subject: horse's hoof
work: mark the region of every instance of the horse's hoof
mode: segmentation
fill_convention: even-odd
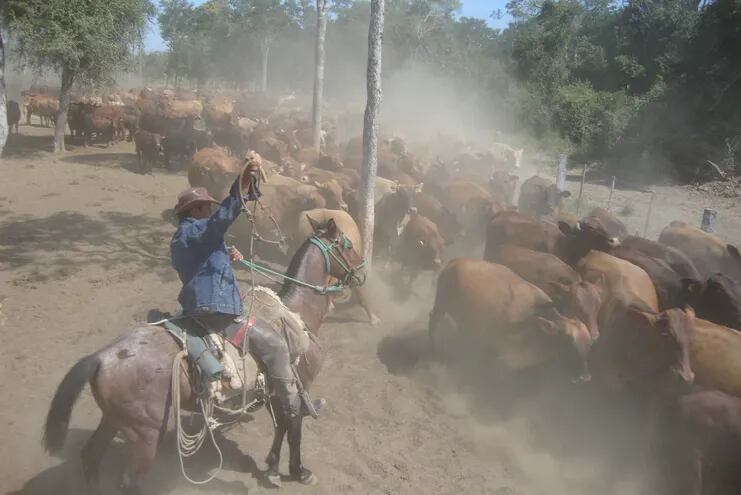
[[[307,486],[315,486],[318,482],[318,478],[314,475],[312,471],[302,467],[298,473],[291,472],[293,478],[300,483]]]
[[[282,483],[280,474],[276,471],[269,470],[266,474],[265,477],[267,484],[275,488],[282,488]]]

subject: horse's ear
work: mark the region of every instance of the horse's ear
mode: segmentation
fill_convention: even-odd
[[[327,223],[326,228],[328,237],[333,238],[337,236],[338,232],[338,228],[334,219],[335,218],[330,218]]]
[[[320,226],[321,226],[318,222],[313,219],[312,219],[310,215],[306,214],[306,217],[313,231],[316,233],[320,230]]]

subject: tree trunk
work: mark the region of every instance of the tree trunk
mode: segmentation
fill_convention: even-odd
[[[0,31],[0,155],[2,155],[8,136],[9,130],[7,124],[7,106],[5,80],[5,54],[2,34]]]
[[[267,92],[268,72],[268,64],[270,48],[270,39],[264,38],[260,43],[261,56],[262,60],[261,81],[261,92]]]
[[[312,143],[314,148],[319,152],[321,148],[322,114],[324,77],[325,55],[325,42],[327,26],[328,0],[317,0],[317,28],[315,52],[315,71],[312,120],[313,130]]]
[[[58,109],[54,135],[54,153],[61,153],[65,152],[65,137],[67,122],[67,114],[70,101],[70,92],[74,79],[75,73],[70,69],[63,66],[62,73],[62,78],[59,96],[59,109]]]
[[[378,115],[382,98],[381,78],[382,68],[382,47],[384,23],[384,0],[371,0],[371,14],[369,27],[368,44],[367,87],[367,102],[364,118],[363,143],[363,164],[361,182],[361,210],[362,214],[361,229],[364,241],[364,254],[369,263],[372,258],[374,223],[374,185],[377,169],[378,123]]]

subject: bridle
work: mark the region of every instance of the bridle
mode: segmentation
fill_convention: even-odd
[[[366,279],[366,274],[357,273],[367,265],[367,260],[363,259],[357,264],[353,266],[346,257],[347,252],[353,250],[353,245],[351,241],[344,233],[340,233],[337,237],[331,240],[328,244],[317,235],[315,234],[310,238],[310,242],[320,249],[325,259],[325,269],[327,274],[331,274],[331,260],[334,259],[345,272],[344,278],[340,279],[339,286],[341,288],[345,286],[350,287],[355,287],[363,285]]]

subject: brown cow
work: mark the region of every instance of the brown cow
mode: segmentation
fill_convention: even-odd
[[[695,373],[698,385],[719,390],[737,396],[741,397],[741,333],[732,329],[703,319],[697,318],[695,322],[695,332],[692,344],[692,367]]]
[[[659,259],[669,265],[680,277],[698,280],[702,278],[694,264],[684,253],[677,249],[664,244],[637,236],[628,236],[620,241],[621,246],[639,251],[653,258]]]
[[[409,220],[402,230],[395,252],[395,257],[400,263],[403,271],[409,274],[407,286],[410,290],[412,284],[422,270],[428,270],[438,271],[441,266],[445,242],[434,222],[412,209]]]
[[[741,331],[741,283],[721,274],[717,274],[710,277],[704,282],[691,279],[683,280],[686,289],[689,293],[690,303],[697,312],[698,317]]]
[[[158,134],[154,134],[143,130],[136,133],[134,138],[135,146],[135,151],[137,155],[139,173],[151,173],[153,166],[157,163],[161,149],[161,138]]]
[[[199,186],[205,187],[211,196],[220,201],[226,197],[233,182],[241,170],[241,163],[234,156],[229,156],[223,148],[215,147],[204,148],[195,153],[192,158],[192,163],[188,170],[188,178],[190,185],[194,187]]]
[[[674,221],[664,228],[659,237],[659,242],[675,248],[686,254],[696,266],[702,276],[706,278],[718,272],[723,273],[736,279],[741,279],[741,254],[736,246],[724,243],[719,237],[705,232],[698,228],[681,221]]]
[[[565,316],[582,321],[587,327],[593,340],[599,338],[598,320],[601,301],[602,279],[598,285],[583,281],[580,275],[573,269],[554,255],[515,246],[506,245],[499,250],[495,259],[487,260],[507,266],[525,280],[541,289],[553,300],[556,307]]]
[[[560,207],[561,199],[571,196],[569,191],[559,191],[556,185],[548,179],[538,176],[533,176],[528,179],[522,184],[518,201],[518,210],[522,213],[538,217],[547,216],[556,216]]]
[[[630,386],[649,392],[649,397],[655,398],[685,390],[693,383],[695,377],[691,364],[691,346],[694,333],[695,313],[690,307],[673,309],[658,313],[635,298],[632,302],[621,295],[612,293],[603,303],[600,318],[600,339],[593,345],[590,360],[590,366],[596,380],[614,390],[620,390]]]
[[[647,273],[654,285],[659,303],[659,309],[663,310],[672,308],[681,307],[689,302],[689,291],[687,287],[687,283],[666,263],[662,260],[651,257],[637,250],[620,245],[609,251],[611,255],[629,262],[641,268]]]
[[[332,218],[337,225],[339,230],[343,232],[357,252],[361,257],[364,256],[362,237],[361,236],[357,224],[347,212],[341,210],[323,209],[315,209],[301,212],[298,221],[298,227],[292,238],[293,252],[309,237],[317,231],[314,227],[325,224]],[[359,286],[352,289],[357,298],[359,303],[366,313],[372,325],[376,325],[380,324],[380,319],[372,311],[363,286]]]
[[[605,229],[611,237],[622,239],[628,236],[628,231],[626,225],[613,214],[604,208],[598,207],[592,210],[587,216],[587,217],[595,219],[601,222]]]
[[[510,244],[556,255],[562,260],[572,266],[591,250],[595,249],[608,251],[619,244],[618,240],[610,237],[601,225],[588,219],[578,222],[573,226],[561,221],[557,225],[549,221],[512,211],[505,211],[494,214],[488,223],[486,231],[485,259],[495,259],[497,250],[503,245]]]
[[[716,493],[715,489],[706,491],[706,487],[716,485],[708,482],[708,473],[723,476],[722,493],[739,493],[740,488],[738,479],[741,438],[741,398],[715,390],[699,390],[684,396],[679,401],[676,413],[678,421],[672,423],[675,427],[669,432],[670,438],[664,456],[670,460],[664,476],[664,493],[668,495],[702,495],[706,493]],[[711,470],[705,470],[706,464],[715,468]]]
[[[564,356],[576,356],[578,363],[577,379],[586,380],[590,378],[587,362],[587,357],[591,344],[589,333],[583,323],[563,317],[554,307],[552,300],[540,289],[524,280],[507,267],[481,260],[458,258],[448,263],[438,276],[435,303],[430,315],[429,332],[433,349],[438,350],[438,329],[446,316],[450,316],[460,332],[468,332],[475,340],[474,344],[488,355],[493,354],[511,370],[520,370],[542,365]]]
[[[375,204],[374,245],[374,255],[390,257],[391,252],[398,241],[405,221],[408,217],[410,209],[413,205],[413,196],[422,187],[397,186],[393,192],[385,196]]]
[[[415,194],[413,199],[413,203],[418,213],[432,220],[437,226],[441,234],[446,240],[451,242],[461,234],[461,226],[456,215],[452,212],[438,200],[426,192],[422,191]]]
[[[585,280],[594,283],[599,283],[603,278],[608,297],[620,299],[629,305],[642,303],[645,307],[655,312],[659,310],[658,299],[654,285],[648,274],[642,269],[634,264],[601,251],[592,250],[578,262],[576,268]]]

